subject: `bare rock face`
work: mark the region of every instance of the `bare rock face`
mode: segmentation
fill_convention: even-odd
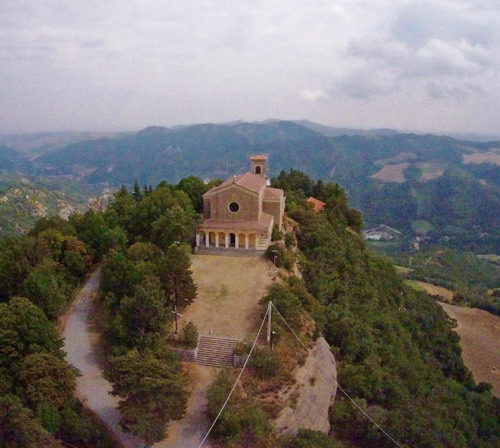
[[[329,417],[329,409],[333,403],[337,388],[337,372],[335,359],[326,340],[322,336],[316,342],[313,348],[309,353],[304,365],[298,368],[295,374],[296,383],[283,392],[281,400],[294,403],[290,404],[281,410],[275,422],[276,432],[296,435],[299,429],[303,428],[328,433],[330,429]]]

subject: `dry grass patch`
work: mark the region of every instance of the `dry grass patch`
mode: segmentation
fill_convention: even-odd
[[[404,173],[411,163],[403,162],[405,163],[393,164],[384,166],[380,171],[372,175],[371,178],[379,180],[383,182],[394,183],[404,183],[405,181]]]
[[[457,321],[457,326],[455,330],[460,335],[460,345],[463,351],[463,358],[465,363],[473,373],[476,382],[487,382],[493,385],[493,393],[500,398],[500,351],[497,344],[500,340],[500,317],[479,309],[460,307],[444,303],[439,303],[449,316]]]
[[[464,164],[479,164],[487,162],[495,164],[500,166],[500,148],[496,148],[486,152],[475,152],[471,154],[463,154],[463,160]]]

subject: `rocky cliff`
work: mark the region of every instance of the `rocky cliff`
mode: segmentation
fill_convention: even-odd
[[[333,403],[337,388],[337,371],[335,359],[326,340],[321,337],[315,343],[314,347],[309,353],[303,366],[299,367],[295,373],[295,383],[282,391],[280,399],[285,405],[275,421],[275,427],[277,432],[295,435],[299,428],[304,428],[329,433],[330,425],[328,416],[330,407]]]

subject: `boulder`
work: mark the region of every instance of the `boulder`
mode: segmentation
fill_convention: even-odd
[[[337,372],[335,359],[326,340],[322,337],[316,341],[314,346],[309,352],[305,364],[297,369],[295,373],[295,384],[282,391],[281,400],[290,404],[281,410],[275,422],[276,432],[294,436],[302,428],[328,433],[330,429],[329,416],[329,409],[333,404],[337,388]]]

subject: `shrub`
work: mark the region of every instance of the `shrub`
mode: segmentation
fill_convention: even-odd
[[[276,225],[273,229],[271,239],[273,241],[277,241],[282,239],[283,237],[283,233],[279,230],[277,226]]]
[[[285,234],[285,247],[289,249],[295,246],[296,246],[296,240],[295,236],[293,232],[289,232]]]
[[[264,255],[266,259],[270,260],[272,262],[276,261],[276,266],[280,268],[284,268],[288,270],[292,270],[295,259],[294,255],[292,252],[284,250],[279,244],[273,244],[269,246]]]
[[[272,351],[268,348],[263,348],[255,351],[250,359],[250,365],[256,369],[256,374],[262,379],[272,378],[278,376],[283,372],[283,368],[282,363],[276,353]]]
[[[194,348],[197,347],[199,334],[196,325],[192,322],[188,322],[183,328],[182,332],[183,330],[182,338],[185,345],[190,348]]]

